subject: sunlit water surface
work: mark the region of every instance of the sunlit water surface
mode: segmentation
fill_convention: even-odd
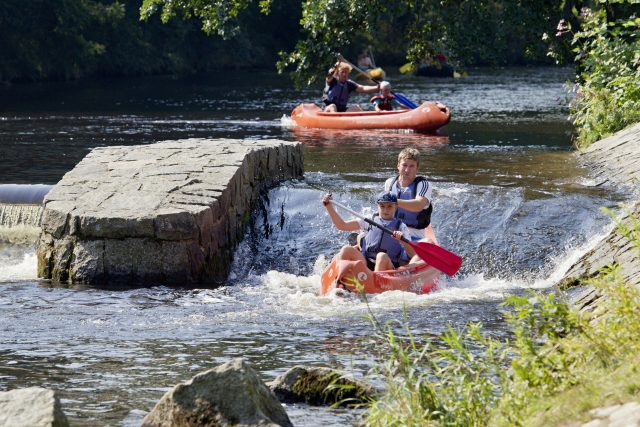
[[[406,308],[409,325],[418,333],[435,334],[450,324],[458,326],[479,320],[493,337],[507,334],[499,307],[505,296],[531,289],[548,289],[578,256],[609,228],[609,220],[598,208],[614,206],[629,195],[594,186],[571,150],[564,84],[572,73],[561,69],[514,69],[493,71],[472,71],[469,77],[457,80],[390,76],[396,88],[413,100],[439,100],[452,108],[452,122],[435,137],[407,132],[303,130],[292,127],[288,114],[299,102],[318,101],[320,86],[297,92],[284,77],[261,73],[236,73],[220,78],[156,78],[18,86],[0,89],[0,184],[54,184],[95,146],[149,144],[161,140],[187,138],[276,138],[301,141],[305,147],[305,180],[284,182],[262,201],[267,209],[255,211],[244,239],[237,249],[228,285],[215,289],[176,289],[163,286],[120,290],[56,288],[36,280],[35,231],[0,229],[0,386],[2,390],[38,385],[55,389],[61,393],[63,409],[74,425],[137,425],[170,386],[235,357],[246,357],[267,381],[296,364],[336,366],[363,377],[376,366],[372,329],[366,317],[370,311],[382,321],[401,318]],[[421,171],[434,183],[434,226],[441,244],[465,258],[459,275],[441,280],[438,290],[425,296],[392,291],[371,297],[368,304],[356,297],[318,296],[319,274],[346,239],[345,233],[335,230],[319,200],[325,190],[357,211],[371,215],[373,197],[393,173],[398,151],[413,145],[422,151]],[[357,419],[358,413],[290,404],[286,409],[295,425],[349,425]],[[25,239],[6,237],[21,232]]]

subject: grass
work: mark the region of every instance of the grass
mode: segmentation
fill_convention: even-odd
[[[449,329],[436,340],[414,336],[406,319],[381,325],[370,315],[387,359],[380,363],[378,373],[386,378],[386,394],[369,404],[365,424],[371,426],[562,426],[572,421],[586,422],[592,419],[589,411],[595,408],[640,399],[640,290],[628,285],[621,279],[624,266],[612,265],[602,268],[599,277],[584,281],[595,288],[603,298],[588,310],[578,310],[560,295],[531,292],[523,297],[509,297],[504,304],[504,315],[512,337],[504,342],[484,335],[481,324],[469,324],[462,330]],[[634,216],[631,225],[625,228],[617,219],[618,230],[640,251],[640,224]]]

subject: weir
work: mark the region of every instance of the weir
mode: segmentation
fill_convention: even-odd
[[[40,205],[42,202],[46,194],[50,191],[53,186],[42,184],[0,184],[0,204],[23,204]]]
[[[0,227],[12,228],[18,226],[31,226],[35,227],[39,226],[40,216],[42,212],[42,205],[18,204],[10,204],[0,203]]]
[[[220,284],[227,278],[235,247],[242,237],[244,229],[259,193],[284,180],[303,177],[303,148],[299,143],[271,140],[186,139],[132,147],[106,147],[94,149],[48,193],[45,199],[37,251],[39,277],[66,284],[123,285],[167,284],[171,285]]]
[[[39,226],[42,209],[42,202],[45,195],[52,189],[52,185],[36,184],[0,184],[0,242],[23,243],[33,244],[37,239],[40,230]]]

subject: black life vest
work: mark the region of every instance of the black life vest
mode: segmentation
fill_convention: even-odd
[[[398,218],[408,226],[417,229],[425,229],[430,223],[433,209],[431,201],[428,206],[419,212],[410,211],[399,207],[396,211],[396,218]],[[398,199],[407,200],[415,199],[417,192],[417,184],[427,179],[422,176],[417,176],[410,185],[411,190],[411,194],[404,192],[402,193],[398,191],[397,194]],[[389,192],[393,192],[399,176],[396,176],[392,181],[389,188]]]
[[[336,78],[335,77],[331,83],[326,82],[323,94],[323,100],[326,105],[333,104],[339,107],[347,107],[350,92],[355,89],[355,83],[348,80],[343,83]]]

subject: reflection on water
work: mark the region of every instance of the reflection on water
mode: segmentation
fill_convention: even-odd
[[[545,290],[569,265],[565,258],[582,253],[609,224],[599,207],[612,207],[627,194],[595,187],[570,151],[570,128],[565,118],[563,83],[571,74],[561,69],[520,69],[474,72],[469,78],[453,80],[390,76],[395,86],[413,100],[440,100],[452,109],[452,122],[437,135],[382,131],[357,132],[298,129],[286,124],[286,116],[296,104],[320,98],[321,86],[296,92],[285,78],[269,75],[234,73],[223,79],[149,79],[24,86],[0,89],[0,142],[4,149],[0,164],[0,183],[54,183],[95,146],[141,144],[177,138],[278,138],[301,141],[305,146],[305,180],[288,182],[269,192],[265,213],[255,211],[243,242],[238,246],[228,285],[217,289],[174,289],[162,287],[124,290],[70,289],[37,281],[34,236],[19,243],[0,243],[0,390],[39,385],[60,390],[63,408],[74,425],[137,425],[169,387],[233,357],[246,357],[267,381],[298,363],[342,367],[362,377],[374,366],[373,331],[366,317],[370,310],[383,322],[402,317],[405,308],[412,327],[421,334],[436,334],[450,323],[481,322],[494,337],[505,334],[499,303],[508,295],[532,287]],[[459,275],[441,280],[438,291],[423,296],[394,291],[370,297],[368,304],[355,296],[318,296],[319,274],[347,237],[333,227],[319,201],[325,191],[358,212],[371,216],[374,196],[395,170],[397,153],[406,146],[417,146],[422,152],[420,168],[434,185],[434,226],[441,244],[465,258]],[[296,405],[286,407],[295,425],[345,425],[353,423],[358,414]],[[354,102],[367,103],[366,96],[354,96]]]
[[[292,131],[298,141],[308,146],[315,146],[332,147],[344,145],[344,140],[351,140],[353,147],[368,148],[372,146],[399,146],[416,145],[416,146],[445,144],[449,144],[449,137],[445,135],[416,133],[416,132],[405,130],[348,130],[304,128],[294,127]]]

